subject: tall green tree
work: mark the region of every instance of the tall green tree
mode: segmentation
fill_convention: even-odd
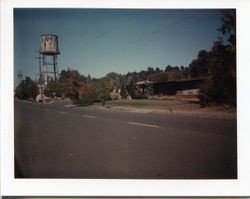
[[[85,80],[83,76],[76,70],[73,70],[70,69],[66,70],[62,70],[60,74],[59,80],[59,84],[60,90],[63,96],[68,97],[73,100],[77,100],[79,97],[78,90],[80,87],[82,82]]]
[[[100,81],[97,85],[96,83],[97,87],[98,99],[99,100],[101,101],[103,106],[105,105],[106,101],[110,100],[109,88],[107,88],[105,83],[104,81]]]
[[[17,98],[22,100],[26,100],[30,98],[35,99],[39,92],[38,87],[34,81],[29,77],[28,76],[16,87],[15,92],[15,97],[17,97]]]
[[[205,50],[200,50],[198,54],[197,59],[193,60],[189,66],[190,74],[192,78],[203,77],[207,76],[208,74],[209,69],[210,65],[211,52],[209,52]]]
[[[211,102],[219,103],[223,103],[230,104],[236,106],[236,9],[227,9],[221,11],[222,17],[222,25],[218,30],[222,33],[227,40],[225,44],[222,40],[214,42],[211,52],[211,56],[209,60],[209,74],[207,79],[201,87],[201,93],[200,97],[202,105],[205,105]]]
[[[114,90],[118,90],[121,86],[121,83],[122,75],[118,74],[114,72],[110,72],[112,73],[108,73],[103,79],[103,80],[105,83],[106,88],[108,88],[108,91],[111,92]]]
[[[233,49],[236,50],[236,10],[234,9],[223,9],[222,11],[221,9],[222,18],[221,16],[222,24],[220,28],[217,29],[224,35],[228,35],[227,41],[228,41]]]
[[[98,93],[95,85],[93,82],[94,81],[89,80],[87,81],[79,88],[78,93],[79,91],[79,95],[80,103],[81,103],[85,105],[91,104],[92,103],[96,101],[97,101],[98,97]]]
[[[167,72],[160,72],[158,73],[154,73],[156,74],[149,75],[148,79],[150,80],[148,81],[157,82],[168,81],[168,76]]]

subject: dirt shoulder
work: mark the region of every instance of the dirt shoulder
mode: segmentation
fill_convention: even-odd
[[[221,119],[232,120],[236,119],[237,115],[236,108],[225,106],[210,106],[202,108],[198,102],[172,99],[158,100],[154,100],[148,99],[150,100],[125,100],[111,101],[107,102],[105,106],[100,103],[93,104],[88,108],[93,108],[106,110],[117,111],[121,111],[141,113],[153,113],[158,114],[179,115],[190,116],[195,117],[208,118]],[[76,106],[68,101],[62,101],[53,103],[58,103],[63,104],[66,106]]]
[[[188,103],[186,104],[172,105],[165,107],[167,106],[157,106],[151,105],[153,106],[139,107],[122,106],[118,106],[106,107],[109,109],[117,111],[140,112],[138,113],[156,113],[160,114],[177,115],[193,116],[197,117],[208,118],[222,119],[231,120],[236,119],[236,109],[231,107],[219,106],[212,106],[201,108],[199,104],[195,103]]]

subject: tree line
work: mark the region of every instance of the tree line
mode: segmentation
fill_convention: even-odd
[[[53,97],[70,98],[74,103],[89,104],[99,101],[102,101],[103,103],[108,100],[125,99],[129,96],[138,99],[143,97],[139,94],[128,88],[129,86],[134,85],[138,82],[143,81],[157,82],[162,81],[170,81],[190,78],[188,67],[180,66],[182,67],[168,65],[164,70],[160,69],[157,67],[148,67],[147,70],[143,70],[138,72],[129,72],[123,75],[113,72],[109,73],[101,78],[93,78],[89,75],[82,74],[77,70],[69,68],[60,72],[58,80],[55,82],[53,78],[48,79],[48,83],[43,93],[48,97],[55,98]],[[38,82],[33,81],[30,77],[26,77],[17,87],[15,91],[15,96],[22,100],[26,100],[30,98],[35,98],[39,93]]]
[[[200,101],[202,105],[205,105],[213,103],[224,103],[236,106],[236,13],[235,9],[226,9],[221,11],[222,18],[221,16],[222,25],[217,29],[222,33],[224,40],[221,38],[214,42],[210,51],[204,50],[199,51],[197,57],[187,66],[174,66],[168,65],[163,69],[150,66],[145,70],[130,72],[124,75],[113,72],[109,73],[101,78],[93,78],[89,75],[82,75],[79,71],[72,69],[62,70],[59,75],[59,79],[55,82],[53,79],[49,79],[48,84],[45,90],[45,95],[49,97],[69,97],[74,103],[89,104],[97,101],[101,101],[104,103],[108,100],[112,100],[124,98],[128,96],[132,96],[132,98],[141,98],[133,92],[133,89],[127,89],[127,85],[136,85],[134,84],[141,81],[160,82],[204,77],[204,83],[200,85]],[[34,98],[38,93],[38,88],[36,83],[28,77],[17,86],[14,94],[20,99]]]

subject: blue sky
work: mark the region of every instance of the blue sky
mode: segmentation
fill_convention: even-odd
[[[20,9],[14,9],[14,54],[15,86],[18,81],[16,75],[18,70],[22,70],[24,76],[29,76],[33,79],[38,79],[39,67],[37,56],[40,43],[40,36],[46,33],[59,35],[59,46],[61,53],[58,57],[59,67],[59,71],[69,68],[76,69],[83,74],[98,78],[103,76],[110,72],[115,72],[123,74],[135,71],[146,70],[148,66],[164,69],[168,64],[176,66],[188,66],[192,60],[196,58],[198,51],[203,49],[210,50],[213,43],[222,34],[216,30],[221,24],[221,18],[219,10],[213,9],[115,9],[51,9],[47,8],[41,9]]]

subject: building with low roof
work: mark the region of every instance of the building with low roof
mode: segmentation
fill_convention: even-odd
[[[152,95],[150,96],[157,95],[162,95],[160,96],[169,95],[188,95],[192,96],[193,95],[197,97],[199,93],[199,89],[201,84],[204,80],[204,78],[195,78],[191,79],[179,80],[171,81],[155,82],[145,81],[141,81],[134,84],[135,85],[127,85],[127,90],[131,90],[130,86],[134,86],[135,92],[139,92],[143,95]]]

